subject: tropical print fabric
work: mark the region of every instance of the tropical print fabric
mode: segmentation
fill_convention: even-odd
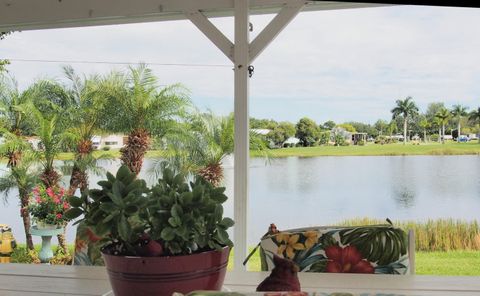
[[[348,227],[322,227],[285,231],[265,236],[262,240],[260,245],[261,267],[264,272],[274,269],[273,258],[274,254],[294,261],[302,272],[356,273],[397,274],[409,274],[408,236],[403,230],[389,225],[376,225],[374,226]]]
[[[76,237],[75,242],[74,261],[73,259],[74,265],[93,266],[91,265],[103,266],[104,262],[101,255],[100,248],[98,243],[96,243],[100,238],[93,233],[93,231],[82,222],[78,224]]]

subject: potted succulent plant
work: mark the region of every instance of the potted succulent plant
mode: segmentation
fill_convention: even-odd
[[[83,221],[101,238],[102,254],[115,295],[170,295],[174,292],[187,293],[194,290],[219,290],[223,283],[230,249],[233,245],[226,230],[234,224],[232,219],[223,217],[223,203],[228,199],[224,192],[225,188],[216,188],[200,177],[189,183],[182,174],[175,174],[167,168],[163,170],[162,176],[154,187],[148,188],[145,181],[137,178],[126,166],[122,166],[114,176],[107,172],[107,180],[98,182],[102,189],[92,189],[80,197],[68,197],[72,208],[65,214],[72,219],[83,216],[78,222]]]

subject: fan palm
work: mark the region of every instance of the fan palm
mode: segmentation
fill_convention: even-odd
[[[412,97],[408,97],[404,100],[397,100],[396,102],[397,106],[391,110],[392,116],[393,114],[393,119],[395,119],[400,116],[402,116],[404,121],[403,125],[404,129],[404,144],[406,144],[407,136],[407,130],[408,120],[412,117],[418,113],[418,108],[416,105],[413,101]]]
[[[108,123],[109,130],[128,134],[125,146],[121,150],[121,160],[130,170],[138,175],[142,167],[144,157],[150,146],[151,136],[162,137],[174,128],[177,119],[184,114],[185,107],[189,105],[189,99],[184,88],[177,84],[160,89],[157,80],[152,71],[145,64],[141,64],[137,67],[130,67],[127,76],[116,73],[111,74],[109,91],[111,119]]]
[[[435,117],[441,125],[442,127],[442,137],[441,135],[442,144],[446,143],[445,142],[444,137],[445,139],[445,126],[448,122],[451,117],[451,113],[445,108],[440,109],[435,115]]]
[[[468,109],[469,108],[461,105],[454,105],[451,111],[452,114],[455,119],[456,119],[457,123],[457,133],[458,131],[457,142],[461,141],[460,140],[461,130],[461,122],[462,118],[468,114],[467,111]]]

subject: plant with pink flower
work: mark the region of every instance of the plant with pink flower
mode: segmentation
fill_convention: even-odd
[[[65,190],[61,187],[49,187],[47,188],[43,185],[37,185],[32,191],[30,195],[30,205],[28,206],[28,210],[31,215],[34,222],[42,222],[47,224],[62,225],[69,220],[63,215],[70,207],[65,195],[64,196]]]

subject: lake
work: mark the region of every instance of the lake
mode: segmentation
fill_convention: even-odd
[[[249,235],[248,242],[253,245],[266,231],[270,223],[276,223],[279,229],[319,225],[330,225],[347,218],[364,217],[397,220],[426,220],[430,218],[455,218],[469,220],[479,219],[480,214],[480,156],[355,156],[350,157],[318,157],[310,158],[294,157],[273,159],[268,163],[261,159],[252,159],[250,163]],[[0,222],[11,225],[18,242],[24,242],[23,229],[16,197],[16,191],[11,191],[8,204],[0,204]],[[224,161],[226,194],[233,198],[233,161],[230,157]],[[146,159],[141,175],[150,184],[154,183],[155,177],[148,172],[154,161]],[[119,161],[102,161],[102,166],[111,172],[115,172],[119,165]],[[231,198],[225,205],[225,214],[233,218],[233,201]],[[72,244],[74,240],[74,228],[70,227],[66,237]],[[96,183],[101,177],[91,176],[91,184]],[[1,172],[5,171],[4,163]],[[38,244],[40,239],[34,238]]]

